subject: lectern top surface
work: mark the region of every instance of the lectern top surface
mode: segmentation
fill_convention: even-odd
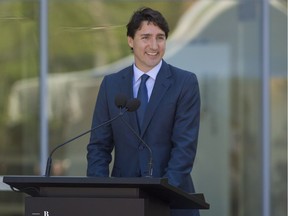
[[[20,191],[32,196],[51,196],[51,194],[57,194],[58,197],[62,194],[60,193],[77,195],[79,192],[83,197],[87,191],[91,196],[93,190],[97,194],[99,190],[101,195],[107,191],[111,195],[120,192],[124,195],[129,190],[133,192],[132,194],[144,194],[162,199],[163,201],[168,202],[175,208],[189,208],[208,209],[209,205],[205,200],[203,194],[189,194],[169,184],[167,178],[152,178],[148,177],[136,178],[117,178],[95,177],[74,177],[54,176],[50,177],[40,176],[4,176],[3,182],[9,185],[12,189]]]

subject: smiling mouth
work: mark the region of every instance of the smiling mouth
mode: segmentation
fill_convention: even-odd
[[[155,56],[159,53],[155,52],[145,52],[149,55],[151,56]]]

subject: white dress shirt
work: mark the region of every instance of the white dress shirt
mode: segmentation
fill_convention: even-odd
[[[162,61],[161,59],[160,63],[153,68],[149,71],[145,73],[137,68],[135,64],[133,66],[134,75],[133,82],[133,90],[134,98],[137,98],[138,91],[141,81],[141,76],[144,74],[150,75],[147,81],[146,82],[147,91],[148,95],[148,101],[149,101],[156,79],[158,73],[162,65]]]

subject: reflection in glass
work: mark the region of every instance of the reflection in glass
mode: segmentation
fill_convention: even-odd
[[[133,62],[127,42],[125,26],[132,12],[141,5],[147,5],[161,11],[166,16],[171,28],[165,58],[167,62],[192,71],[197,74],[200,85],[202,105],[201,114],[201,123],[198,152],[192,174],[195,181],[197,192],[203,192],[211,207],[210,211],[201,211],[201,215],[261,216],[261,210],[261,94],[261,77],[260,48],[261,3],[254,1],[214,1],[210,0],[188,1],[149,1],[140,3],[135,1],[67,1],[51,0],[49,4],[49,96],[48,100],[49,132],[49,145],[50,149],[90,128],[92,115],[99,86],[104,75],[117,71]],[[15,1],[0,1],[0,63],[1,67],[0,94],[0,175],[39,175],[39,101],[38,97],[39,79],[39,64],[38,1]],[[271,180],[272,215],[283,216],[287,214],[287,91],[287,51],[284,45],[287,37],[287,9],[283,1],[271,1],[271,36]],[[81,176],[86,174],[86,145],[90,136],[85,136],[56,152],[53,158],[53,166],[52,175],[77,175]],[[0,215],[23,215],[23,199],[18,194],[0,191],[0,202],[6,204],[0,206]]]

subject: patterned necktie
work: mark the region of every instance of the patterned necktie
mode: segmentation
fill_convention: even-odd
[[[138,121],[139,128],[141,128],[144,116],[148,102],[148,95],[147,91],[146,82],[148,80],[149,76],[150,75],[144,74],[141,77],[141,81],[138,92],[137,97],[141,102],[141,104],[137,111]]]

